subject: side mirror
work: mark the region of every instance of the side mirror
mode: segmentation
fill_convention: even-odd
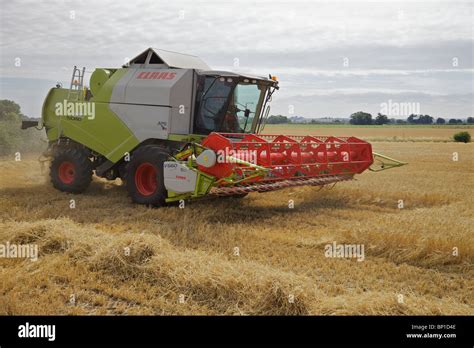
[[[244,112],[244,115],[247,119],[249,117],[250,113],[251,113],[249,109],[246,108]]]

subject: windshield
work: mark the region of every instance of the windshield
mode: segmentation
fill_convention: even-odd
[[[239,127],[242,132],[247,132],[251,131],[252,125],[256,115],[257,109],[260,109],[260,98],[262,95],[261,91],[265,91],[265,87],[254,84],[249,84],[239,83],[234,90],[232,103],[234,107],[238,122]]]
[[[206,77],[198,80],[197,93],[197,97],[195,121],[195,132],[199,134],[206,134],[218,130],[223,119],[224,114],[227,109],[228,100],[234,86],[234,82],[232,78],[227,78]]]
[[[213,131],[231,133],[236,133],[251,132],[255,120],[259,115],[267,86],[256,84],[256,80],[251,81],[247,79],[239,82],[236,78],[228,77],[203,76],[198,79],[196,108],[194,124],[194,132],[198,134],[208,134]]]

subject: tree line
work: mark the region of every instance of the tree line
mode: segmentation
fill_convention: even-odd
[[[440,125],[445,124],[463,124],[464,122],[460,119],[451,118],[448,120],[440,117],[436,119],[430,115],[414,114],[409,115],[406,120],[400,119],[391,119],[386,115],[379,113],[377,115],[374,119],[370,113],[359,111],[360,112],[353,113],[350,117],[350,123],[356,125],[369,125],[376,124],[374,125],[393,124],[423,124],[427,125],[432,124],[436,124]],[[474,117],[468,117],[466,121],[467,124],[474,124]]]
[[[439,125],[448,124],[452,125],[461,124],[474,124],[474,117],[468,117],[465,123],[462,119],[449,118],[451,119],[440,118],[435,118],[429,115],[413,114],[409,115],[406,119],[398,119],[390,118],[386,115],[380,113],[379,112],[375,118],[369,113],[360,111],[350,115],[349,123],[355,125],[372,125],[395,124],[419,124],[424,125],[435,124]],[[267,119],[267,124],[283,124],[292,123],[291,119],[286,116],[280,115],[272,115]],[[318,123],[314,118],[308,123]],[[341,123],[337,119],[334,123]]]

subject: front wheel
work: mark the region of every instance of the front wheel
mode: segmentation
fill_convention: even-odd
[[[128,164],[126,168],[126,186],[132,201],[136,203],[155,206],[161,206],[165,205],[165,200],[167,196],[167,192],[164,185],[163,164],[170,156],[160,147],[151,145],[147,145],[137,149],[132,155],[132,159]]]

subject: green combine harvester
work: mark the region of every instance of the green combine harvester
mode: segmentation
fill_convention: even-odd
[[[380,163],[377,170],[403,165],[403,163],[381,155],[373,154],[369,143],[354,137],[261,135],[270,111],[269,101],[278,87],[277,79],[212,70],[198,57],[168,51],[149,48],[121,68],[98,68],[91,74],[89,87],[84,86],[85,69],[74,68],[69,89],[58,85],[50,90],[44,102],[39,126],[45,129],[49,143],[46,155],[51,159],[50,174],[53,186],[59,190],[74,193],[82,193],[89,186],[93,174],[111,180],[122,178],[134,203],[161,206],[169,202],[212,195],[242,197],[251,192],[265,192],[289,187],[307,185],[320,186],[351,179],[373,165],[375,156]],[[21,128],[38,126],[36,122],[25,121]]]

